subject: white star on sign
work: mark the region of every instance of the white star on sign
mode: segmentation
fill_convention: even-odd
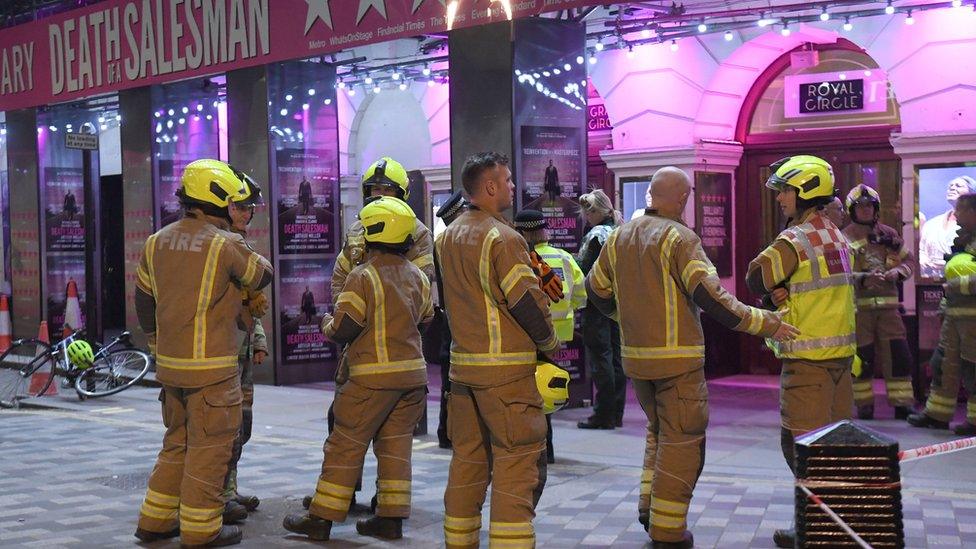
[[[412,9],[412,13],[415,14],[420,7],[424,2],[426,0],[414,0]],[[444,7],[446,5],[445,0],[439,0],[440,4]]]
[[[330,29],[334,30],[328,0],[305,0],[308,5],[304,34],[306,35],[317,19],[321,19]]]
[[[385,0],[360,0],[360,3],[357,18],[357,25],[359,24],[370,7],[375,8],[378,13],[386,20],[387,16],[385,6]]]

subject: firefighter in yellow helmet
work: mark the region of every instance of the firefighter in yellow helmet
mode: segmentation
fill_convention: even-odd
[[[859,419],[872,419],[874,415],[874,394],[872,384],[875,373],[879,367],[885,377],[888,402],[894,407],[896,419],[906,419],[912,411],[914,397],[911,380],[911,365],[913,361],[900,311],[898,284],[912,276],[915,262],[914,258],[896,229],[879,222],[881,202],[877,191],[861,183],[848,192],[845,203],[851,222],[843,231],[853,250],[852,270],[855,274],[855,287],[857,311],[856,320],[858,355],[864,363],[852,386]]]
[[[242,306],[242,290],[259,291],[272,280],[273,270],[268,261],[250,249],[241,236],[229,231],[232,202],[246,201],[256,187],[248,176],[218,160],[198,160],[186,166],[178,194],[185,216],[148,237],[137,272],[135,304],[140,324],[150,340],[150,350],[155,356],[157,379],[161,385],[162,417],[166,430],[158,460],[151,473],[135,536],[146,542],[180,535],[183,546],[223,546],[241,542],[241,531],[237,526],[223,526],[223,486],[242,415],[242,396],[238,365],[238,319]]]
[[[406,169],[397,161],[389,157],[382,157],[367,168],[362,177],[362,190],[364,202],[372,197],[384,196],[397,198],[405,202],[409,197],[409,179]],[[365,261],[365,232],[361,220],[356,220],[347,229],[343,245],[334,265],[330,286],[333,304],[342,291],[349,272]],[[414,218],[414,228],[412,232],[412,243],[406,252],[404,257],[420,269],[430,280],[434,279],[435,272],[433,260],[433,238],[429,229],[418,219]],[[336,376],[337,385],[341,385],[346,378],[345,353],[341,353],[340,364]],[[334,407],[330,405],[328,416],[328,422],[330,433],[334,424]],[[306,496],[303,503],[310,504],[311,498]],[[356,507],[356,499],[353,495],[351,506]]]
[[[851,366],[856,352],[854,292],[850,248],[840,229],[825,215],[823,208],[834,199],[834,172],[827,162],[815,156],[799,155],[782,159],[771,166],[771,174],[765,185],[777,192],[776,200],[791,223],[777,238],[750,263],[746,278],[749,289],[760,295],[769,294],[780,287],[788,290],[788,296],[779,309],[786,311],[784,320],[798,327],[801,335],[792,341],[767,343],[783,362],[781,381],[781,444],[788,466],[794,471],[794,441],[796,436],[836,421],[850,418],[853,406]],[[774,540],[778,547],[793,547],[796,532],[790,530],[776,530]]]
[[[426,391],[426,365],[422,353],[419,327],[432,319],[433,313],[429,279],[405,254],[412,248],[416,219],[407,203],[393,197],[380,197],[369,200],[360,213],[366,244],[363,262],[352,269],[338,298],[334,316],[325,315],[321,328],[328,339],[347,348],[348,381],[338,389],[335,400],[335,427],[325,443],[322,471],[307,514],[290,514],[284,520],[284,528],[317,540],[328,540],[333,522],[345,520],[362,468],[367,448],[372,440],[377,462],[377,516],[357,522],[358,533],[386,539],[402,538],[402,522],[410,513],[412,432],[423,414]]]
[[[704,463],[705,432],[708,422],[707,391],[704,374],[705,347],[700,317],[701,309],[729,329],[784,340],[796,336],[795,327],[781,321],[779,314],[747,306],[725,291],[695,232],[683,224],[682,219],[692,185],[685,171],[669,166],[656,171],[651,182],[652,208],[610,233],[585,281],[590,306],[620,321],[623,369],[631,381],[648,421],[643,473],[641,478],[638,519],[648,531],[654,548],[693,548],[694,539],[686,524],[689,504]]]
[[[953,431],[960,436],[976,436],[976,339],[976,194],[967,194],[959,197],[955,205],[955,215],[959,228],[945,268],[944,299],[942,305],[944,316],[940,334],[939,348],[930,362],[933,370],[933,379],[928,398],[923,412],[909,416],[908,421],[912,426],[946,429],[955,413],[960,382],[964,382],[969,396],[966,412],[966,421],[956,426]]]

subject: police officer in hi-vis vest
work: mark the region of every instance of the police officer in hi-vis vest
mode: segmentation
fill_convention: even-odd
[[[273,269],[267,260],[251,250],[240,235],[230,232],[231,219],[228,208],[258,192],[256,184],[245,174],[218,160],[198,160],[186,166],[178,194],[185,216],[148,237],[139,266],[135,302],[139,323],[150,339],[150,349],[155,357],[165,431],[163,447],[150,476],[135,535],[145,543],[179,535],[184,546],[223,546],[241,542],[241,530],[235,526],[223,526],[225,476],[242,419],[242,396],[238,362],[240,335],[237,321],[242,309],[242,289],[258,291],[272,281]]]
[[[791,224],[749,264],[746,281],[751,291],[761,295],[784,289],[789,293],[779,309],[785,311],[784,321],[796,326],[801,334],[793,341],[767,343],[783,362],[781,378],[781,444],[788,466],[794,471],[794,443],[796,436],[834,422],[852,417],[853,399],[851,368],[856,351],[854,290],[849,243],[838,228],[825,214],[823,208],[833,200],[835,192],[833,170],[827,162],[815,156],[800,155],[782,159],[771,166],[772,173],[765,185],[778,193],[776,199]],[[795,530],[775,531],[774,540],[778,547],[794,547]]]

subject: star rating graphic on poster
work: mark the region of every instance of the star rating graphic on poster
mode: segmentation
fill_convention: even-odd
[[[360,0],[356,23],[358,26],[371,6],[385,19],[387,19],[385,0]]]
[[[305,0],[308,6],[305,24],[304,33],[306,36],[316,20],[320,19],[332,30],[334,31],[329,4],[329,0]]]

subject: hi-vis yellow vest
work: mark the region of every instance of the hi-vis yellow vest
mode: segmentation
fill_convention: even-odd
[[[581,271],[578,266],[573,270],[573,259],[569,253],[546,244],[536,244],[535,250],[540,256],[556,273],[562,279],[564,298],[558,302],[550,304],[550,311],[556,336],[561,341],[569,341],[573,340],[574,316],[574,309],[582,305],[578,296],[583,296],[582,300],[585,304],[585,290]]]
[[[778,358],[814,360],[827,360],[851,357],[856,353],[854,292],[848,243],[839,230],[820,215],[814,215],[806,222],[785,230],[781,237],[791,243],[800,259],[796,270],[788,280],[789,297],[784,306],[789,309],[783,320],[797,327],[801,333],[795,340],[786,342],[766,341]]]

